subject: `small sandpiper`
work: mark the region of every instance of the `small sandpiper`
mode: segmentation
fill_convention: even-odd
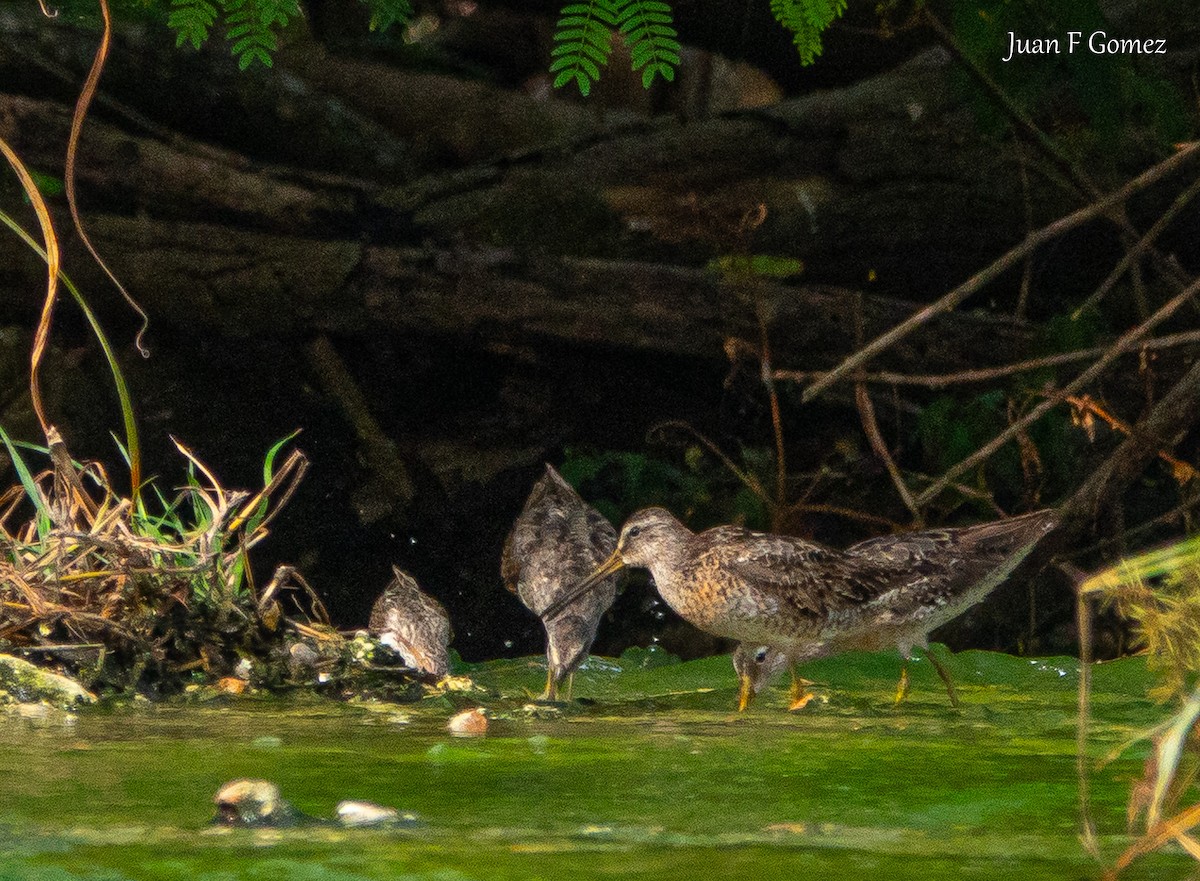
[[[542,613],[548,618],[624,566],[648,568],[663,599],[687,621],[708,632],[742,641],[744,658],[771,676],[774,649],[793,672],[793,706],[807,699],[794,667],[797,663],[850,650],[876,651],[894,645],[906,660],[897,696],[901,700],[908,688],[907,663],[914,646],[926,646],[928,633],[966,611],[992,591],[1056,524],[1055,512],[1045,510],[978,526],[928,530],[867,540],[840,552],[799,538],[755,532],[736,526],[720,526],[696,535],[663,508],[650,508],[632,514],[623,527],[616,549],[591,575]],[[953,703],[958,701],[944,666],[929,656],[946,683]],[[748,704],[754,684],[742,679],[741,704]]]
[[[601,616],[610,608],[616,596],[617,575],[596,577],[589,582],[589,590],[572,601],[562,601],[563,596],[614,552],[617,538],[615,528],[597,511],[588,505],[549,463],[544,474],[534,486],[505,543],[500,570],[507,589],[517,594],[526,607],[541,618],[547,635],[547,681],[541,700],[555,701],[563,679],[573,679],[573,673],[586,658],[594,640]],[[559,614],[547,617],[546,609],[553,605]],[[568,681],[567,693],[569,698],[572,684]]]
[[[399,568],[393,565],[393,578],[373,606],[368,627],[371,634],[400,654],[406,664],[440,681],[449,674],[449,657],[448,646],[452,633],[448,614],[440,603],[421,589],[414,578]]]

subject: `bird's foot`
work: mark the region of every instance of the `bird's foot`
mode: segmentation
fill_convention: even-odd
[[[792,697],[788,708],[788,712],[793,712],[798,711],[806,707],[811,700],[815,697],[815,692],[807,691],[801,695]]]
[[[565,705],[565,702],[558,699],[557,694],[544,691],[540,693],[535,692],[527,687],[521,688],[530,704],[560,706]]]
[[[793,680],[790,692],[790,701],[788,711],[793,712],[804,708],[815,696],[814,692],[806,687],[815,683],[806,679],[796,677]]]

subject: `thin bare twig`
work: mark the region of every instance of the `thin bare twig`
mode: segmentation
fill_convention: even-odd
[[[1187,287],[1161,307],[1143,323],[1128,331],[1097,361],[1068,385],[1054,392],[977,451],[950,468],[917,498],[917,504],[925,504],[947,488],[948,484],[966,471],[987,459],[1011,439],[1055,406],[1100,376],[1104,371],[1122,352],[1125,347],[1141,338],[1155,326],[1168,318],[1200,291],[1200,279]]]
[[[1069,396],[1065,399],[1077,412],[1082,420],[1094,416],[1105,422],[1110,429],[1129,437],[1133,434],[1132,426],[1110,413],[1087,395],[1081,397]],[[1171,467],[1173,477],[1182,485],[1200,476],[1191,464],[1171,455],[1164,450],[1158,449],[1157,456]]]
[[[865,384],[860,382],[855,385],[856,402],[863,428],[872,449],[884,465],[903,502],[913,516],[913,527],[919,529],[924,527],[924,520],[899,468],[892,457],[880,432],[873,407]]]
[[[760,377],[766,388],[770,406],[776,454],[776,477],[775,506],[772,512],[772,529],[777,532],[781,526],[778,518],[787,506],[787,473],[781,409],[773,377],[767,320],[761,297],[755,296],[755,310],[760,330],[760,346],[759,350],[760,370]]]
[[[924,525],[923,518],[904,479],[881,434],[874,409],[865,383],[858,381],[855,385],[855,401],[866,436],[873,451],[884,465],[903,502],[912,515],[914,526],[919,529]],[[854,321],[856,346],[861,346],[864,335],[862,296],[860,292],[854,299]]]
[[[1134,539],[1167,524],[1172,524],[1179,518],[1186,515],[1200,503],[1198,499],[1192,499],[1179,504],[1168,511],[1138,525],[1127,529],[1117,535],[1112,535],[1085,547],[1079,547],[1061,552],[1060,557],[1064,559],[1087,559],[1100,552],[1118,546],[1127,546]]]
[[[805,514],[812,513],[833,515],[849,520],[866,524],[881,526],[892,532],[900,532],[904,530],[903,525],[889,518],[845,507],[819,503],[797,502],[789,506],[784,513],[784,519],[796,513]]]
[[[683,431],[691,436],[715,457],[749,490],[763,503],[774,520],[776,504],[755,476],[741,468],[708,437],[686,422],[678,420],[670,420],[651,427],[647,434],[648,439],[672,429]],[[882,526],[894,532],[902,530],[902,525],[888,518],[840,506],[800,501],[784,507],[778,514],[779,521],[784,522],[792,515],[802,513],[813,513],[828,514],[872,525]]]
[[[741,468],[709,438],[687,422],[680,420],[668,420],[651,427],[647,433],[648,439],[656,435],[661,435],[672,429],[682,431],[690,435],[721,462],[739,481],[770,509],[774,507],[774,501],[766,492],[757,478],[751,473]]]
[[[65,190],[71,215],[81,242],[130,306],[141,318],[142,324],[135,338],[135,344],[143,357],[149,357],[149,353],[142,340],[149,325],[149,318],[146,312],[133,298],[101,257],[85,231],[77,206],[75,182],[76,178],[75,170],[78,147],[90,104],[95,95],[111,45],[112,35],[112,24],[108,0],[98,0],[103,22],[103,32],[94,60],[76,104],[68,141],[64,179]],[[135,475],[134,486],[139,486],[140,475]]]
[[[918,310],[898,325],[848,357],[803,391],[802,400],[808,402],[837,382],[849,377],[866,363],[904,338],[942,312],[947,312],[1001,275],[1038,247],[1072,229],[1103,214],[1113,206],[1122,203],[1131,196],[1200,156],[1200,143],[1188,146],[1097,201],[1051,223],[1026,237],[1023,241],[962,284],[936,301]]]
[[[995,367],[961,371],[947,374],[908,374],[884,371],[861,374],[856,380],[880,384],[912,386],[940,389],[956,385],[986,382],[1020,373],[1092,359],[1110,350],[1111,346],[1100,346],[1064,353],[1060,353]],[[1121,353],[1131,353],[1137,351],[1156,351],[1180,346],[1200,344],[1200,331],[1186,331],[1147,340],[1136,340],[1126,345]],[[774,375],[777,380],[805,382],[827,376],[830,371],[775,370]]]
[[[1100,198],[1102,192],[1083,167],[1036,125],[1034,121],[964,49],[928,6],[922,6],[922,13],[925,21],[943,43],[1018,127],[1029,135],[1083,196],[1094,200]],[[1104,214],[1120,231],[1124,246],[1131,250],[1142,235],[1129,220],[1125,207],[1121,204],[1112,206],[1112,211],[1105,210]],[[1188,279],[1177,263],[1168,259],[1151,246],[1147,251],[1155,268],[1162,276],[1181,288],[1188,283]],[[1132,267],[1132,283],[1140,311],[1138,316],[1144,318],[1149,312],[1139,266],[1135,263]]]
[[[309,342],[305,349],[308,362],[316,374],[323,391],[336,402],[352,426],[362,446],[364,457],[372,474],[386,491],[389,499],[403,509],[411,505],[416,493],[411,475],[396,444],[381,427],[358,383],[327,335],[319,335]]]
[[[1087,308],[1094,306],[1112,289],[1120,278],[1152,245],[1157,238],[1196,195],[1200,193],[1200,176],[1187,189],[1178,194],[1170,206],[1151,227],[1124,256],[1100,285],[1072,314],[1072,320],[1078,319]]]
[[[1030,183],[1026,160],[1020,138],[1018,137],[1013,140],[1022,187],[1022,197],[1024,209],[1025,231],[1027,235],[1034,230],[1033,208],[1030,196]],[[1032,282],[1033,254],[1028,254],[1024,261],[1018,299],[1014,315],[1018,319],[1025,319]]]

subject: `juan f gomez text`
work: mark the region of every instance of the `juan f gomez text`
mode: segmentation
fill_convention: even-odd
[[[1166,40],[1158,38],[1141,39],[1109,37],[1105,31],[1099,30],[1087,35],[1080,31],[1067,31],[1064,41],[1057,37],[1049,38],[1027,38],[1018,36],[1014,31],[1008,31],[1007,55],[1001,61],[1008,62],[1018,55],[1061,55],[1064,44],[1068,55],[1079,51],[1099,55],[1137,55],[1166,53]]]

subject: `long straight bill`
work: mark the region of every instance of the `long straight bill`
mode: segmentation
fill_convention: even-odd
[[[543,611],[542,616],[543,620],[554,618],[586,592],[590,590],[607,577],[623,568],[624,564],[619,551],[615,552],[591,574],[573,588],[567,593],[560,597]]]
[[[739,684],[738,711],[743,712],[749,707],[754,698],[754,691],[751,677],[744,675],[739,675]]]

